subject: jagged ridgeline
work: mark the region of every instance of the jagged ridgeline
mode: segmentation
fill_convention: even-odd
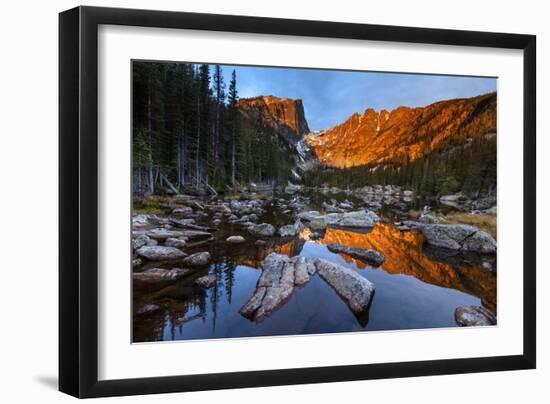
[[[310,132],[302,101],[268,95],[245,99],[238,99],[238,79],[234,71],[229,82],[225,84],[221,66],[173,63],[133,62],[133,154],[134,194],[138,196],[157,193],[217,193],[246,187],[251,183],[283,186],[291,182],[309,186],[332,186],[354,188],[369,185],[400,185],[410,187],[422,194],[452,193],[460,191],[470,194],[493,192],[496,187],[496,92],[471,98],[441,101],[421,108],[399,107],[392,111],[367,109],[363,114],[355,113],[343,123],[319,132]]]
[[[217,65],[170,63],[134,62],[132,91],[133,107],[133,171],[134,196],[138,197],[149,194],[185,192],[214,193],[253,183],[287,184],[296,165],[296,156],[292,145],[281,131],[263,116],[246,108],[242,100],[238,103],[238,83],[234,70],[229,84],[224,82],[222,68]]]
[[[470,194],[481,192],[493,192],[496,187],[497,152],[496,121],[497,96],[495,92],[471,98],[442,101],[420,108],[400,107],[390,112],[367,109],[363,115],[354,114],[347,121],[328,130],[307,135],[306,140],[314,150],[321,163],[318,168],[305,173],[304,181],[311,186],[325,185],[343,187],[359,187],[367,185],[401,185],[414,188],[417,192],[428,194],[451,193],[461,191]]]

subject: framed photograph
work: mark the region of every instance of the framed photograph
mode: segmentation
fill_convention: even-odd
[[[534,368],[536,361],[535,321],[535,165],[536,39],[525,35],[157,11],[80,7],[60,13],[60,325],[59,389],[78,398],[479,372]]]

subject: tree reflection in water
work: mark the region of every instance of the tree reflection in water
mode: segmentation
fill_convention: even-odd
[[[257,268],[269,253],[274,252],[291,256],[303,254],[314,246],[328,257],[333,256],[324,246],[333,242],[352,247],[374,249],[385,254],[385,262],[377,269],[359,260],[340,253],[341,258],[360,273],[371,271],[410,276],[423,283],[462,292],[479,299],[483,305],[496,314],[496,270],[484,270],[481,262],[489,260],[495,269],[495,257],[468,255],[453,256],[439,250],[432,251],[425,248],[422,234],[413,231],[401,232],[392,224],[378,224],[370,231],[360,232],[328,228],[316,242],[309,239],[311,233],[307,228],[295,239],[270,239],[265,246],[255,246],[252,239],[244,244],[230,247],[222,242],[213,243],[209,249],[213,259],[213,263],[174,283],[134,288],[133,299],[134,312],[144,305],[152,303],[160,305],[161,309],[144,317],[134,314],[133,331],[133,341],[137,342],[182,339],[233,337],[257,335],[284,335],[300,333],[346,331],[368,329],[367,318],[358,319],[340,307],[341,301],[328,286],[317,280],[317,275],[301,290],[296,290],[283,308],[262,324],[256,324],[243,318],[238,313],[239,309],[253,293],[260,272]],[[217,275],[216,284],[211,288],[205,291],[193,284],[196,279],[209,273]],[[178,262],[159,264],[147,264],[143,269],[155,266],[169,268],[178,267]],[[451,325],[434,322],[433,327]],[[472,302],[464,298],[460,302]],[[312,247],[304,248],[306,242]],[[411,327],[417,327],[413,321]]]

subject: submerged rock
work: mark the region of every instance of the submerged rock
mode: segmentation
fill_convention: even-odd
[[[196,279],[194,283],[200,287],[205,289],[210,288],[216,283],[217,277],[214,273],[209,275],[203,276]]]
[[[186,276],[191,272],[189,269],[179,268],[168,269],[160,268],[153,268],[140,272],[134,272],[132,275],[133,280],[138,282],[145,283],[153,283],[167,281],[174,281],[178,279],[182,278]]]
[[[270,224],[266,223],[262,223],[262,224],[253,225],[248,228],[248,231],[253,235],[259,237],[270,237],[274,235],[276,231],[274,227]]]
[[[189,256],[183,260],[184,265],[195,266],[203,266],[209,264],[211,260],[211,257],[209,252],[198,252],[200,253],[196,253]]]
[[[326,261],[321,259],[316,259],[315,264],[318,273],[336,292],[347,304],[350,309],[356,314],[362,313],[368,310],[371,301],[374,294],[375,288],[373,284],[353,270],[338,264]]]
[[[172,260],[185,258],[187,255],[180,250],[174,247],[164,246],[144,246],[137,249],[136,253],[140,256],[153,261]]]
[[[377,251],[371,249],[363,248],[355,248],[333,243],[326,246],[331,252],[338,253],[343,253],[349,256],[366,262],[375,266],[381,265],[385,261],[385,256],[381,253]]]
[[[231,236],[227,238],[226,241],[229,244],[238,244],[242,243],[246,241],[244,237],[240,236]]]
[[[475,306],[469,305],[467,306],[459,306],[455,311],[455,319],[457,323],[461,326],[488,326],[496,324],[496,318],[490,311],[485,308],[481,306]]]

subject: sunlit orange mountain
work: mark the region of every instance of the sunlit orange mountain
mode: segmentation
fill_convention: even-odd
[[[288,141],[293,144],[301,140],[310,131],[305,117],[303,105],[301,99],[280,98],[270,95],[251,98],[240,99],[236,105],[242,112],[250,117],[262,119],[264,123],[273,128]]]
[[[414,160],[430,153],[443,146],[465,143],[474,136],[494,136],[496,132],[496,92],[471,98],[442,101],[421,108],[400,107],[390,112],[385,110],[378,112],[368,108],[363,114],[353,114],[346,122],[318,134],[312,133],[308,134],[305,139],[308,144],[313,147],[319,160],[329,166],[341,168],[363,165],[374,165],[386,163],[400,163]]]

